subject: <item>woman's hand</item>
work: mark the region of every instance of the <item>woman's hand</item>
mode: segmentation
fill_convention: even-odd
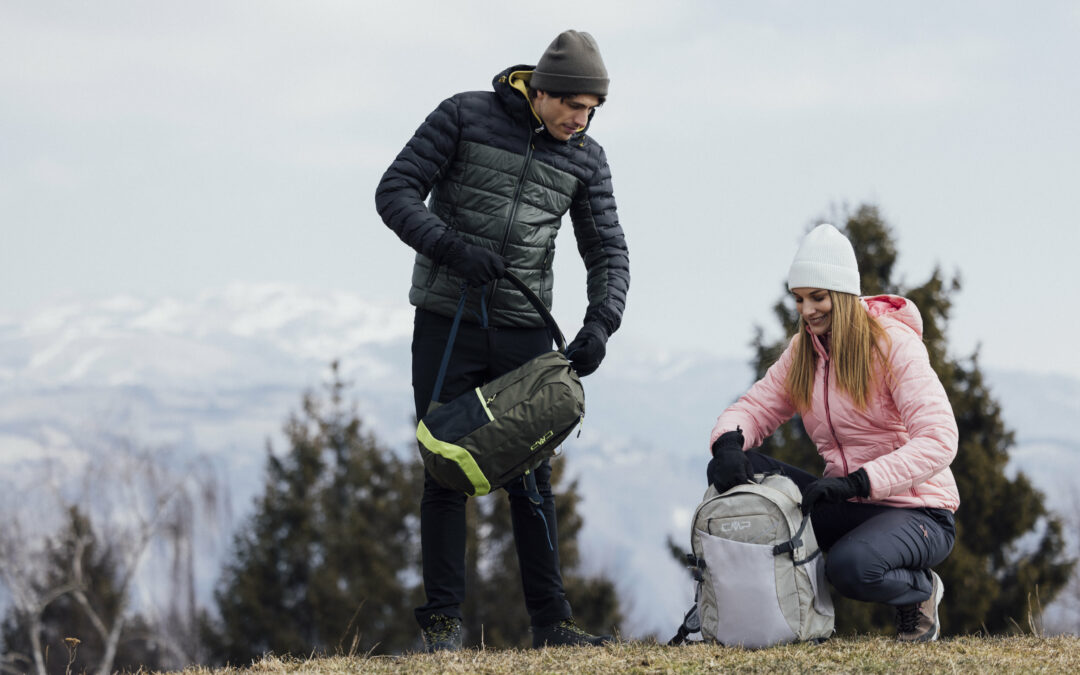
[[[870,486],[868,476],[864,469],[860,469],[845,477],[821,478],[812,483],[803,491],[802,510],[804,515],[811,511],[815,503],[820,501],[829,502],[842,502],[854,497],[869,497]]]
[[[725,492],[732,487],[738,484],[750,482],[754,472],[749,458],[743,450],[744,439],[740,430],[725,432],[715,441],[712,447],[713,458],[709,462],[707,469],[707,479],[719,493]]]

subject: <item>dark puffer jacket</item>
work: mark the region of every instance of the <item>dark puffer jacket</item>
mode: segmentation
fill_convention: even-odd
[[[376,206],[385,223],[417,252],[409,298],[413,305],[447,316],[453,316],[459,299],[462,280],[439,262],[453,237],[501,253],[512,270],[551,306],[553,284],[552,269],[556,238],[563,214],[570,213],[578,246],[587,269],[588,308],[584,321],[598,321],[609,335],[619,327],[629,284],[628,250],[618,222],[609,169],[603,149],[582,131],[567,141],[557,141],[543,129],[524,93],[510,84],[533,67],[517,65],[498,74],[493,81],[494,92],[465,92],[445,100],[431,113],[384,174],[376,191]],[[541,327],[542,320],[518,291],[505,281],[489,286],[489,319],[493,326]]]

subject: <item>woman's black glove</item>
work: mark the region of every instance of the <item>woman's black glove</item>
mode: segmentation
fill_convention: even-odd
[[[606,353],[606,342],[608,338],[608,334],[600,323],[593,321],[585,323],[574,339],[567,347],[565,353],[576,373],[581,377],[591,374],[598,368]]]
[[[870,485],[868,476],[864,469],[861,468],[846,477],[821,478],[808,485],[802,496],[802,511],[804,515],[811,511],[816,502],[842,502],[854,497],[869,497]]]
[[[458,275],[462,277],[471,284],[481,286],[505,275],[506,265],[505,260],[497,254],[483,247],[467,243],[459,238],[454,238],[450,243],[439,260],[448,266]]]
[[[725,492],[732,487],[738,484],[750,482],[754,472],[749,458],[743,450],[744,438],[740,429],[723,433],[713,444],[712,449],[713,456],[708,465],[707,472],[708,482],[713,485],[719,493]]]

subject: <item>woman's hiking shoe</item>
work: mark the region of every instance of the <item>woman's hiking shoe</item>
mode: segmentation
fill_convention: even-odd
[[[942,598],[944,589],[941,579],[935,572],[931,571],[932,584],[931,595],[927,600],[921,603],[897,607],[897,614],[898,640],[905,642],[928,642],[937,640],[940,632],[940,625],[938,607]]]
[[[590,634],[577,626],[571,617],[555,624],[542,627],[533,627],[533,648],[541,648],[547,646],[598,646],[612,642],[612,637],[607,635],[599,636]]]
[[[462,649],[462,621],[458,618],[441,615],[434,615],[427,626],[422,628],[422,636],[426,653],[441,651],[457,651]]]

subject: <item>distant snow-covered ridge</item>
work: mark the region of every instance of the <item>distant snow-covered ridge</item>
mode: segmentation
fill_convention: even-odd
[[[338,291],[327,293],[278,284],[235,284],[217,292],[205,292],[192,299],[167,298],[154,300],[123,295],[102,300],[70,301],[28,312],[23,316],[0,318],[0,385],[16,387],[85,384],[115,386],[191,384],[210,381],[243,384],[294,381],[313,363],[325,364],[334,358],[354,353],[360,348],[384,345],[405,339],[411,332],[412,311],[406,306],[388,306],[366,301],[357,294]]]

